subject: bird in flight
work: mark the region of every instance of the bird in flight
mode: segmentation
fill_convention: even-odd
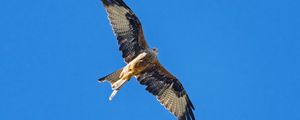
[[[126,66],[104,77],[99,79],[99,82],[103,82],[106,81],[110,83],[113,91],[109,99],[110,101],[114,97],[124,84],[128,81],[134,76],[141,84],[146,86],[146,90],[153,94],[161,104],[180,120],[196,120],[193,113],[194,107],[187,93],[178,79],[169,72],[161,65],[157,57],[158,51],[156,48],[149,48],[144,37],[142,27],[140,21],[130,8],[121,0],[101,0],[104,6],[106,11],[114,33],[117,39],[119,46],[119,48],[126,63]]]

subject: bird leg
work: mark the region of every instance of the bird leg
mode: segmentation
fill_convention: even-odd
[[[129,80],[134,74],[138,72],[138,66],[139,62],[141,62],[144,58],[146,55],[146,53],[142,53],[140,54],[134,59],[124,67],[119,77],[123,80]]]
[[[122,79],[120,80],[129,80],[132,76],[134,72],[134,67],[133,69],[134,65],[130,63],[131,64],[127,64],[123,69],[119,77],[120,78]]]

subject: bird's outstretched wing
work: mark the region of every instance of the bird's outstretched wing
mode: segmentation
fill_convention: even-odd
[[[119,46],[119,49],[122,53],[122,57],[126,60],[124,61],[128,63],[138,55],[144,50],[148,48],[148,46],[145,40],[143,33],[142,27],[140,22],[136,16],[130,8],[121,0],[102,0],[102,2],[105,8],[108,15],[109,20],[112,26],[114,33],[117,38]]]
[[[147,85],[146,90],[155,95],[161,104],[172,113],[180,120],[195,120],[194,114],[193,113],[194,107],[188,96],[181,83],[159,63],[155,63],[157,64],[153,64],[147,68],[138,75],[137,76],[138,81],[143,85]]]

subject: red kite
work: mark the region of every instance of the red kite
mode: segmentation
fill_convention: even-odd
[[[102,2],[108,15],[109,20],[112,26],[114,34],[117,38],[120,50],[124,59],[127,64],[126,66],[104,77],[99,79],[99,82],[107,81],[111,83],[112,89],[114,90],[109,99],[111,100],[125,83],[130,80],[132,76],[136,77],[141,84],[146,86],[146,90],[153,94],[163,106],[167,109],[180,120],[196,120],[193,113],[194,107],[190,99],[179,80],[175,77],[162,66],[157,58],[158,50],[155,48],[149,48],[144,37],[142,28],[141,24],[139,20],[130,8],[121,0],[102,0]]]

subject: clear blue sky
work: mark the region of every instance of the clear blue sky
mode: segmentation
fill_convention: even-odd
[[[188,92],[196,108],[195,115],[198,120],[300,120],[300,47],[300,2],[295,0],[167,0],[126,0],[125,2],[133,9],[140,19],[143,25],[146,38],[150,46],[159,48],[159,58],[163,65],[177,77],[178,77]],[[99,0],[0,0],[0,120],[173,120],[174,117],[159,104],[154,97],[145,91],[143,87],[134,78],[119,92],[112,102],[107,101],[112,89],[108,83],[98,84],[97,79],[125,65],[123,61],[103,7]]]

